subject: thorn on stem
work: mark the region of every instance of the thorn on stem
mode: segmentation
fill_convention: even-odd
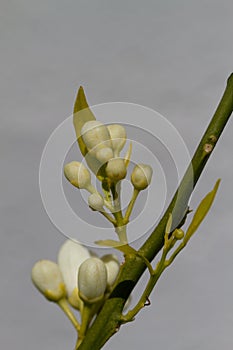
[[[152,305],[151,304],[150,300],[147,296],[146,302],[144,303],[144,307]]]

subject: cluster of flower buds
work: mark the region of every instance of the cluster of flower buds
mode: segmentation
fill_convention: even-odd
[[[38,261],[34,266],[31,273],[32,281],[41,293],[48,299],[57,303],[61,298],[66,298],[73,307],[81,311],[84,303],[92,304],[104,299],[105,296],[111,289],[116,279],[119,272],[119,268],[120,264],[116,256],[112,254],[106,255],[101,258],[93,257],[90,251],[77,242],[68,239],[61,247],[58,254],[58,263],[47,260]]]
[[[129,162],[130,154],[124,158],[120,158],[120,153],[126,142],[127,137],[125,128],[123,126],[116,124],[107,126],[100,122],[95,120],[91,120],[86,122],[81,129],[81,136],[89,155],[94,159],[98,161],[101,168],[104,164],[104,178],[110,183],[115,184],[125,178],[127,174],[127,167]],[[80,189],[86,189],[90,194],[88,201],[89,206],[94,210],[102,211],[105,204],[103,197],[94,187],[91,182],[91,175],[89,170],[81,163],[74,161],[65,165],[64,170],[65,176],[71,184]],[[135,190],[140,191],[145,189],[150,185],[152,174],[152,169],[149,165],[139,164],[135,166],[131,175],[131,182]]]
[[[85,122],[81,130],[81,136],[88,151],[88,155],[99,162],[99,169],[104,165],[106,166],[105,177],[110,179],[111,182],[117,182],[121,180],[126,176],[127,169],[124,159],[119,158],[120,152],[124,146],[126,141],[126,132],[124,127],[120,125],[111,125],[107,126],[100,122],[95,120]],[[66,178],[75,186],[81,189],[90,189],[90,173],[80,162],[71,162],[65,166],[64,171]]]

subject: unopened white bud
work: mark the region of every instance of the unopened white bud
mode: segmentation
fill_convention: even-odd
[[[107,271],[107,285],[109,289],[114,283],[118,275],[120,267],[120,264],[116,255],[112,254],[108,254],[101,257],[101,259],[105,264]]]
[[[104,203],[103,197],[99,194],[98,193],[95,193],[91,194],[88,198],[88,203],[90,207],[94,210],[101,211],[103,207]]]
[[[121,125],[115,124],[114,125],[110,125],[106,127],[108,128],[111,138],[112,142],[112,147],[116,156],[119,156],[120,151],[122,150],[125,144],[126,140],[127,137],[125,128]]]
[[[111,143],[110,136],[109,132],[106,126],[102,123],[98,121],[94,120],[95,121],[90,121],[85,123],[82,128],[81,131],[82,138],[88,150],[91,150],[97,146],[103,143],[105,147],[111,147]]]
[[[78,270],[81,264],[87,259],[91,256],[89,251],[84,247],[78,243],[71,240],[66,240],[64,244],[60,248],[57,260],[65,283],[68,296],[70,297],[77,286],[77,276]]]
[[[34,284],[37,288],[45,297],[51,301],[55,301],[56,302],[65,297],[66,291],[61,272],[58,265],[52,261],[46,260],[41,260],[36,263],[32,269],[31,276],[32,280]]]
[[[131,181],[135,189],[140,190],[138,191],[146,189],[149,185],[151,181],[153,171],[151,167],[151,166],[143,164],[139,164],[135,166],[131,175]]]
[[[81,163],[76,161],[73,161],[65,165],[64,170],[64,174],[67,179],[71,184],[80,189],[87,189],[91,184],[91,175],[88,169]]]
[[[109,147],[105,147],[98,149],[95,155],[98,160],[103,164],[107,162],[111,159],[113,158],[114,154],[113,155],[113,150]]]
[[[102,299],[104,295],[107,285],[107,271],[104,262],[98,258],[90,258],[83,262],[79,269],[78,276],[78,284],[79,294],[82,300],[89,303],[94,303]]]
[[[108,178],[114,182],[117,182],[125,178],[127,171],[125,163],[123,159],[119,158],[114,158],[110,160],[109,161],[106,167],[106,174]]]

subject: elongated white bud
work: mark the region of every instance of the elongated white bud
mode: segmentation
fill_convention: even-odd
[[[61,272],[57,264],[49,260],[41,260],[36,263],[32,269],[31,276],[32,280],[34,284],[37,288],[45,297],[51,301],[56,302],[65,297],[66,291],[64,283]]]
[[[125,144],[126,140],[127,137],[125,128],[121,125],[115,124],[114,125],[110,125],[106,127],[108,128],[111,138],[112,142],[112,147],[114,151],[116,157],[118,157],[120,152],[123,148]]]
[[[89,171],[82,163],[75,161],[73,161],[65,165],[64,170],[64,174],[67,179],[71,184],[80,189],[86,189],[91,186],[91,176]]]
[[[120,267],[120,264],[116,255],[112,254],[108,254],[101,257],[101,259],[105,264],[107,271],[107,285],[109,289],[114,283],[118,275]]]
[[[120,180],[124,179],[127,173],[127,171],[125,163],[123,159],[119,158],[114,158],[110,160],[109,161],[106,167],[106,174],[109,179],[114,182],[118,182]]]
[[[67,293],[70,298],[75,288],[77,288],[77,278],[78,270],[81,264],[87,259],[91,256],[88,250],[80,244],[75,242],[71,240],[66,240],[64,244],[60,248],[58,255],[58,264],[60,268],[66,287]]]
[[[82,300],[89,303],[93,303],[101,300],[104,295],[107,285],[107,270],[103,261],[98,258],[90,258],[83,262],[79,269],[78,276],[78,284],[79,294]]]
[[[100,194],[96,193],[91,194],[88,198],[88,203],[90,207],[94,210],[101,211],[103,208],[104,202],[103,198]]]
[[[140,190],[138,191],[146,189],[149,185],[151,181],[153,171],[151,167],[151,166],[143,164],[139,164],[135,166],[131,175],[131,181],[135,189]]]
[[[92,150],[94,148],[98,145],[104,143],[104,147],[111,147],[112,146],[109,132],[107,128],[104,124],[100,122],[95,120],[96,121],[90,121],[85,123],[81,130],[81,132],[82,138],[88,150]]]

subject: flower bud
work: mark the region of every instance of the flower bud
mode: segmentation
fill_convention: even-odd
[[[103,208],[104,202],[103,198],[100,194],[96,193],[91,194],[88,198],[88,203],[90,207],[94,210],[101,211]]]
[[[181,229],[176,229],[174,232],[174,237],[176,240],[180,240],[184,238],[184,231]]]
[[[66,295],[66,291],[61,272],[57,264],[51,261],[47,260],[41,260],[36,263],[32,269],[31,276],[32,280],[34,284],[37,288],[45,297],[51,301],[57,302]]]
[[[94,303],[102,299],[104,295],[107,285],[107,270],[103,261],[98,258],[89,258],[81,264],[78,274],[78,284],[79,294],[82,300],[89,303]]]
[[[124,146],[126,141],[126,137],[127,137],[125,128],[121,125],[116,124],[112,125],[114,124],[107,126],[107,127],[109,131],[112,142],[112,147],[116,156],[119,156],[120,151],[122,150]]]
[[[72,306],[74,308],[81,311],[83,307],[83,302],[80,297],[79,294],[77,286],[73,291],[71,295],[68,297],[68,301]]]
[[[151,181],[153,171],[151,167],[148,165],[143,164],[139,164],[135,166],[131,175],[131,181],[135,189],[140,190],[138,191],[146,189],[149,185]]]
[[[65,165],[64,170],[64,174],[67,179],[71,184],[80,189],[87,189],[91,184],[91,176],[89,171],[82,163],[75,161],[73,161]]]
[[[90,254],[88,250],[84,247],[78,243],[71,240],[66,240],[64,244],[61,247],[58,253],[58,264],[60,268],[62,276],[66,286],[67,293],[70,298],[75,288],[77,288],[77,276],[78,270],[80,266],[86,259],[90,258]]]
[[[88,150],[91,150],[97,146],[103,143],[105,147],[110,147],[111,149],[111,144],[110,135],[108,130],[106,126],[102,123],[98,121],[94,120],[93,121],[89,121],[84,124],[81,130],[81,132],[82,138]]]
[[[98,160],[103,164],[105,164],[107,162],[111,159],[112,159],[114,155],[113,154],[113,150],[109,147],[104,147],[102,148],[97,150],[95,155]]]
[[[106,174],[108,178],[114,182],[118,182],[120,180],[124,179],[127,173],[127,171],[125,163],[123,159],[119,158],[114,158],[110,160],[109,161],[106,167]]]
[[[109,289],[114,283],[117,277],[119,272],[120,264],[116,255],[112,254],[108,254],[101,257],[101,259],[105,264],[107,271],[107,285]]]

